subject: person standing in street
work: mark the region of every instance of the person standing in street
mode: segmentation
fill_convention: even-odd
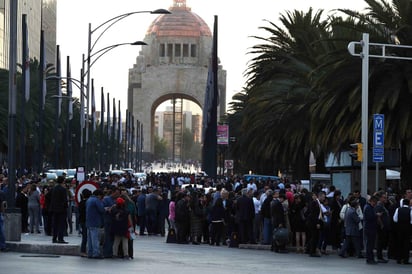
[[[375,246],[375,242],[377,233],[377,216],[375,212],[375,207],[377,202],[377,198],[375,196],[371,196],[368,202],[365,206],[364,211],[364,236],[366,248],[366,264],[378,264],[374,257],[374,253],[373,251]]]
[[[345,238],[343,246],[339,254],[340,257],[345,258],[347,257],[346,253],[351,245],[354,247],[356,256],[359,258],[364,258],[361,253],[361,239],[360,235],[359,224],[361,220],[359,216],[356,211],[359,206],[358,199],[354,198],[348,203],[350,207],[346,210],[345,215],[344,223],[345,229]]]
[[[10,250],[6,247],[4,228],[4,213],[7,207],[6,196],[4,192],[0,189],[0,251],[2,252],[6,252]]]
[[[113,253],[113,248],[114,236],[111,230],[112,220],[110,213],[110,208],[112,207],[116,204],[116,200],[120,195],[120,189],[116,187],[112,187],[112,188],[103,199],[103,205],[106,211],[105,210],[104,219],[104,237],[103,252],[103,256],[106,258],[112,258],[114,254]]]
[[[389,212],[386,207],[387,199],[387,194],[383,191],[378,191],[378,200],[377,204],[375,208],[375,212],[377,213],[378,218],[377,241],[376,245],[378,261],[380,263],[386,263],[389,261],[383,258],[383,250],[387,247],[389,238],[390,224],[390,219]]]
[[[395,213],[392,220],[396,223],[396,229],[397,235],[402,235],[402,237],[398,237],[398,249],[396,259],[398,264],[409,264],[409,254],[412,226],[412,211],[410,205],[410,201],[406,198],[404,198],[400,207],[396,209]]]
[[[79,212],[79,221],[81,234],[82,238],[80,252],[82,257],[86,257],[87,255],[86,250],[87,252],[87,236],[86,217],[86,203],[88,199],[91,195],[92,194],[90,190],[88,189],[84,189],[81,194],[81,200],[78,206]]]
[[[130,236],[129,233],[129,226],[132,222],[129,213],[126,208],[126,203],[124,199],[120,197],[117,197],[115,206],[111,207],[110,211],[110,215],[112,219],[111,231],[114,236],[114,240],[112,248],[114,257],[119,257],[119,246],[121,243],[122,249],[122,258],[126,259],[130,259],[128,251],[129,251],[128,246],[128,241]]]
[[[36,184],[32,183],[30,186],[30,189],[28,193],[28,208],[30,223],[30,232],[33,233],[40,233],[39,224],[40,222],[39,217],[40,205],[40,195],[38,191],[37,192],[37,188]]]
[[[137,208],[138,221],[139,229],[139,235],[141,236],[145,235],[146,225],[146,200],[146,196],[147,190],[144,188],[143,188],[140,195],[137,198],[136,204]]]
[[[53,237],[52,242],[56,243],[66,244],[69,243],[64,240],[64,236],[66,231],[66,221],[68,204],[67,191],[66,187],[64,185],[65,178],[62,176],[57,177],[57,183],[54,187],[51,194],[50,209],[52,216]]]
[[[252,197],[250,196],[247,187],[241,190],[242,195],[236,200],[236,220],[238,224],[239,231],[239,235],[240,243],[245,244],[247,243],[252,244],[256,244],[253,238],[253,222],[255,215],[255,211]]]
[[[87,252],[88,258],[97,259],[103,258],[100,252],[99,230],[104,225],[103,221],[105,210],[102,200],[103,196],[103,191],[99,189],[96,189],[91,197],[87,199],[86,204],[86,216],[87,239],[87,247],[88,245]]]

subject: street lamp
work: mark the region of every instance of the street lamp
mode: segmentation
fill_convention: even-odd
[[[158,9],[151,11],[137,11],[126,13],[119,15],[107,20],[96,27],[92,30],[91,23],[89,23],[88,32],[88,39],[87,58],[88,59],[84,60],[84,54],[82,62],[84,64],[87,60],[87,66],[83,71],[82,76],[86,76],[87,85],[86,94],[87,98],[89,98],[90,92],[90,69],[93,64],[103,55],[112,49],[116,47],[125,44],[119,44],[107,47],[100,50],[93,54],[92,52],[95,46],[100,39],[107,30],[115,24],[120,21],[132,15],[137,14],[143,13],[158,14],[170,14],[171,12],[165,9]],[[92,44],[92,34],[104,27],[104,28]],[[86,124],[86,163],[87,161],[87,152],[88,134],[89,130],[88,128],[88,124]],[[86,121],[87,121],[89,114],[90,105],[89,100],[87,100],[86,113]],[[101,54],[91,63],[91,58],[100,52]],[[133,45],[134,43],[130,44]],[[87,170],[87,163],[86,168]]]

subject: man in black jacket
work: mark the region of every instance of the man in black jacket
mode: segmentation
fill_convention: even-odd
[[[67,197],[68,195],[67,190],[64,185],[64,180],[65,180],[63,176],[59,176],[57,179],[57,184],[53,189],[51,194],[50,207],[50,211],[52,215],[53,237],[52,243],[59,243],[66,244],[69,242],[64,241],[64,237],[66,228],[66,218],[68,205],[68,201]]]
[[[255,244],[253,237],[253,223],[255,212],[253,200],[248,194],[248,189],[244,188],[241,192],[242,192],[242,196],[237,199],[236,204],[236,220],[238,223],[240,243],[244,244],[249,242],[251,244]]]
[[[188,238],[190,230],[190,210],[189,206],[190,196],[187,192],[182,192],[177,194],[177,201],[175,209],[175,219],[177,231],[177,243],[182,244],[188,244]]]
[[[284,202],[286,197],[284,193],[280,193],[280,194],[276,192],[275,197],[271,203],[271,209],[272,223],[274,230],[274,234],[275,232],[274,238],[277,238],[276,233],[279,233],[278,229],[282,229],[286,228],[285,213],[283,205],[283,201]],[[287,252],[286,245],[284,239],[275,239],[273,242],[273,251],[280,253],[285,253]]]

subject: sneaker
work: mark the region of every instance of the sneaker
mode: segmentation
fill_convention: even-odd
[[[378,262],[374,260],[367,260],[366,262],[367,264],[376,265]]]

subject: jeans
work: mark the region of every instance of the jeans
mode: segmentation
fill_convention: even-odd
[[[29,210],[30,226],[30,231],[33,233],[35,233],[39,231],[39,217],[40,207],[38,206],[29,206]]]
[[[88,227],[87,230],[87,238],[88,252],[88,256],[91,257],[98,257],[100,256],[100,252],[99,233],[99,228],[97,227]]]

